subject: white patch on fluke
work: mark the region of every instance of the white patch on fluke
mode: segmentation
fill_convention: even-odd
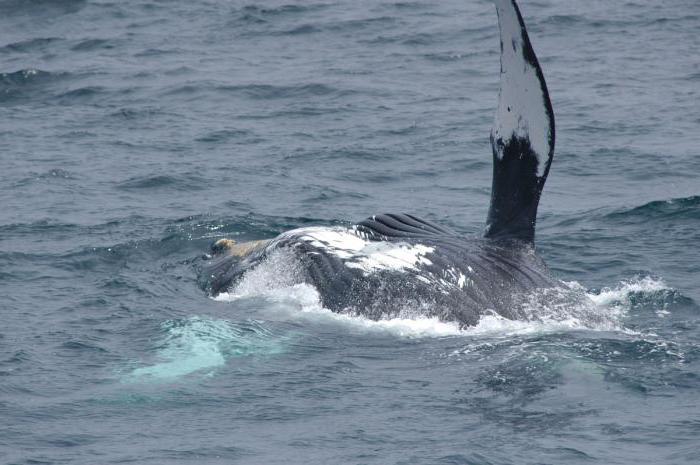
[[[512,138],[528,139],[538,161],[537,176],[542,177],[545,171],[550,150],[550,121],[545,102],[547,98],[542,91],[542,85],[537,74],[537,69],[526,60],[523,51],[524,44],[523,31],[514,5],[511,0],[496,0],[502,46],[499,103],[492,134],[498,158],[503,159],[503,146],[495,142],[501,140],[507,145]]]

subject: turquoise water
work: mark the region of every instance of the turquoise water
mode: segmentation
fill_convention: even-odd
[[[480,234],[487,213],[491,178],[489,135],[498,92],[498,38],[494,7],[489,0],[428,2],[348,1],[288,3],[277,1],[36,1],[0,0],[0,206],[0,463],[222,463],[387,464],[696,463],[700,448],[700,221],[699,4],[694,0],[608,2],[520,1],[548,83],[557,119],[557,150],[540,209],[537,246],[555,275],[587,293],[591,302],[584,319],[578,309],[533,304],[533,322],[511,322],[488,316],[467,330],[422,317],[418,308],[394,320],[375,322],[323,310],[312,287],[291,285],[289,262],[270,263],[219,300],[208,298],[197,285],[197,267],[212,241],[225,236],[241,240],[267,238],[296,226],[346,224],[378,212],[410,212],[469,235]]]

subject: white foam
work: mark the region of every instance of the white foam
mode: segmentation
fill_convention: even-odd
[[[473,336],[488,336],[507,337],[519,335],[525,335],[538,334],[586,329],[591,329],[578,318],[554,319],[544,319],[533,321],[510,320],[495,314],[488,314],[481,317],[477,325],[464,329],[462,334]]]
[[[615,308],[609,319],[599,318],[586,319],[581,308],[573,309],[569,307],[569,313],[561,312],[557,309],[541,307],[537,318],[525,320],[511,320],[491,312],[481,316],[477,324],[471,327],[461,328],[458,323],[441,321],[438,317],[428,317],[418,309],[408,307],[396,317],[374,320],[355,313],[337,313],[321,306],[319,292],[310,284],[299,284],[292,286],[262,290],[256,295],[283,305],[277,309],[286,312],[285,318],[309,320],[318,323],[338,324],[355,331],[390,334],[398,337],[415,338],[427,338],[457,336],[496,337],[506,337],[578,330],[620,330],[618,317],[620,313]],[[218,300],[234,301],[251,296],[241,296],[234,294],[228,294]],[[601,315],[605,315],[606,309],[600,308]],[[586,308],[585,312],[590,312],[592,308]]]
[[[312,313],[321,318],[365,332],[385,333],[400,337],[413,338],[440,337],[456,336],[464,333],[456,322],[444,322],[435,317],[395,318],[372,320],[359,315],[343,314],[336,313],[326,309],[316,309],[312,310],[306,309],[306,313]]]
[[[663,280],[650,277],[638,277],[632,280],[624,281],[615,288],[604,288],[597,293],[588,293],[589,297],[599,306],[607,306],[615,304],[619,304],[628,305],[630,295],[636,293],[643,293],[648,294],[663,291],[672,290]]]
[[[322,307],[318,298],[318,294],[315,289],[310,286],[308,287],[317,295],[316,304],[303,307],[301,316],[347,326],[355,330],[366,332],[386,333],[401,337],[413,338],[457,336],[462,333],[457,323],[440,321],[437,317],[427,317],[408,310],[403,314],[397,317],[373,320],[357,314],[337,313]]]
[[[410,338],[429,337],[442,337],[458,335],[462,333],[457,323],[440,321],[438,318],[421,316],[415,312],[408,310],[405,314],[395,318],[389,318],[376,321],[357,314],[337,313],[325,308],[321,304],[319,293],[311,284],[297,284],[287,287],[260,288],[257,295],[274,302],[283,304],[282,309],[287,311],[287,318],[311,320],[315,322],[338,324],[365,332],[389,333],[397,336]],[[217,300],[230,302],[253,296],[230,293],[218,295]]]
[[[461,329],[458,323],[441,321],[435,317],[428,316],[430,309],[408,305],[397,316],[378,320],[373,320],[358,314],[334,312],[321,306],[319,294],[315,287],[301,282],[295,258],[291,253],[280,250],[246,274],[230,292],[219,294],[215,300],[230,302],[253,297],[261,297],[278,304],[267,310],[276,312],[276,318],[293,319],[297,318],[346,326],[354,330],[393,334],[397,336],[413,338],[457,336],[509,336],[579,330],[627,331],[623,325],[623,319],[629,309],[629,295],[636,292],[651,293],[668,288],[663,281],[647,277],[623,282],[617,287],[596,292],[590,292],[576,282],[565,283],[569,289],[542,289],[524,296],[517,320],[506,319],[492,312],[484,314],[475,326]],[[346,240],[346,249],[365,250],[362,238]],[[453,277],[456,285],[469,285],[470,280],[456,272]],[[337,246],[338,241],[345,240],[342,233],[322,236]],[[325,234],[329,231],[316,230],[320,234]]]
[[[400,337],[415,338],[459,336],[493,336],[504,337],[585,329],[614,330],[619,329],[618,320],[619,313],[616,309],[609,319],[603,318],[607,310],[593,305],[583,308],[561,307],[554,304],[531,309],[532,313],[528,319],[520,320],[510,320],[491,312],[483,315],[475,326],[463,328],[456,322],[445,322],[436,317],[425,316],[428,309],[407,307],[395,317],[373,320],[355,313],[337,313],[323,307],[317,289],[310,284],[298,284],[287,287],[260,287],[256,294],[241,295],[236,293],[222,294],[216,299],[223,301],[235,301],[256,295],[282,305],[277,307],[277,311],[283,311],[286,318],[310,320],[319,323],[339,324],[357,331],[392,334]],[[260,284],[268,284],[270,280],[262,280]],[[547,298],[543,292],[542,297]]]
[[[238,283],[231,289],[227,292],[220,293],[213,299],[221,301],[229,301],[244,297],[256,296],[274,289],[284,288],[288,288],[300,282],[300,272],[299,265],[291,251],[284,249],[276,249],[267,256],[265,260],[258,265],[247,271]]]

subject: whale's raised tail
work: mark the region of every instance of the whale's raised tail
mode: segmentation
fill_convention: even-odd
[[[501,63],[499,104],[491,134],[491,141],[494,161],[491,201],[485,234],[487,238],[502,239],[517,239],[529,242],[534,240],[536,216],[539,199],[547,177],[554,152],[555,132],[554,116],[543,74],[530,41],[520,12],[515,0],[495,0],[500,32]]]

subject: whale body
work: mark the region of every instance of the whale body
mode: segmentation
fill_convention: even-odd
[[[537,207],[553,159],[555,134],[554,115],[543,75],[515,0],[495,0],[499,23],[501,59],[499,103],[491,134],[493,169],[491,202],[483,237],[465,237],[438,225],[409,214],[379,214],[351,226],[301,228],[285,232],[273,239],[240,244],[224,239],[214,244],[212,257],[202,269],[201,276],[206,289],[212,296],[228,291],[248,273],[265,262],[281,256],[295,264],[295,282],[311,284],[317,289],[323,306],[337,312],[350,312],[374,319],[386,318],[402,314],[408,309],[466,326],[476,324],[484,313],[492,312],[506,318],[517,319],[523,317],[523,306],[534,291],[565,288],[562,283],[550,275],[544,262],[535,252],[534,242]]]

